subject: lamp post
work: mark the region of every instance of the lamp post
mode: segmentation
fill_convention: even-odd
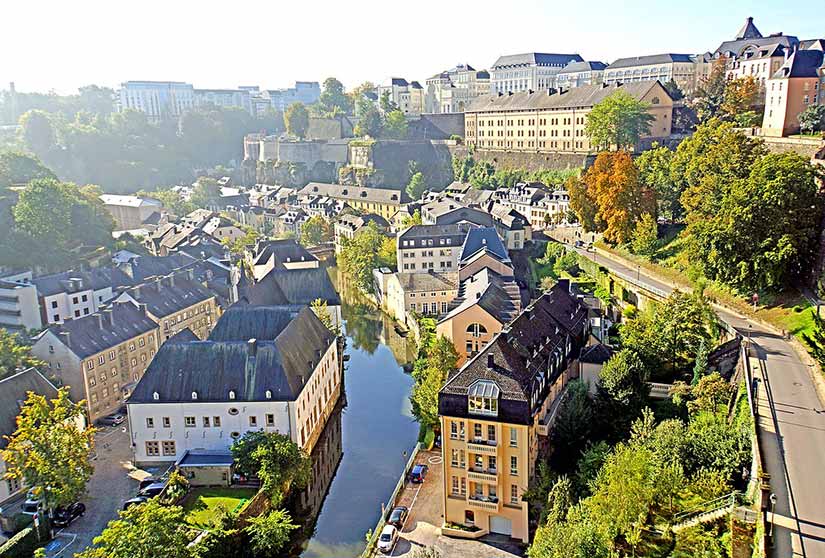
[[[774,522],[775,514],[775,507],[777,499],[775,493],[771,493],[769,497],[770,504],[771,510],[771,519],[769,529],[769,537],[772,540]]]

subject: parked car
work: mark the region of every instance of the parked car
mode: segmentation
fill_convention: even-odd
[[[142,490],[153,484],[164,482],[162,479],[155,477],[147,477],[139,482],[138,491]]]
[[[124,415],[120,414],[114,414],[101,418],[97,421],[100,425],[107,426],[117,426],[123,423],[125,419]]]
[[[138,496],[142,496],[147,498],[151,498],[159,495],[165,488],[167,483],[162,481],[163,482],[155,482],[150,484],[138,492]]]
[[[137,505],[147,502],[149,498],[142,496],[138,496],[125,501],[122,508],[125,512],[130,506]]]
[[[379,537],[377,545],[379,551],[386,554],[392,551],[398,539],[398,531],[396,527],[392,525],[385,525]]]
[[[428,466],[423,464],[416,464],[412,469],[410,474],[410,478],[411,482],[416,483],[423,483],[425,478],[428,471]]]
[[[35,498],[28,497],[23,504],[21,508],[21,513],[26,515],[33,516],[37,514],[41,509],[41,503],[39,499]]]
[[[77,502],[65,507],[59,507],[55,509],[52,515],[52,524],[57,527],[65,527],[67,526],[78,517],[82,517],[85,513],[86,508],[84,504],[79,502]]]
[[[409,513],[409,509],[404,506],[398,506],[393,508],[387,520],[387,524],[392,525],[398,528],[399,530],[403,528],[404,523]]]

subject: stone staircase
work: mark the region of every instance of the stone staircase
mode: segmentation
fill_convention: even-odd
[[[737,506],[740,495],[738,492],[733,492],[724,496],[711,500],[705,502],[693,510],[679,514],[674,519],[674,523],[671,527],[672,532],[676,533],[682,530],[698,525],[714,521],[728,515]]]

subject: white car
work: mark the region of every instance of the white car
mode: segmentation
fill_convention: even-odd
[[[383,529],[379,537],[377,545],[379,551],[386,554],[392,551],[398,539],[398,531],[396,527],[392,525],[386,525]]]

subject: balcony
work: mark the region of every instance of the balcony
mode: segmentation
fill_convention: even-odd
[[[566,386],[563,392],[558,395],[549,407],[544,415],[539,420],[537,424],[537,433],[541,436],[548,436],[551,430],[563,402],[566,398],[567,392]]]
[[[477,482],[496,485],[498,477],[497,476],[497,469],[489,469],[485,470],[483,469],[469,468],[467,475],[468,479],[472,481]]]
[[[490,455],[495,456],[497,453],[497,441],[475,440],[469,440],[467,443],[467,450],[473,453],[483,455]]]
[[[473,496],[475,495],[467,497],[467,502],[470,508],[474,508],[489,512],[498,512],[501,508],[501,502],[496,498],[492,498],[480,496]]]

